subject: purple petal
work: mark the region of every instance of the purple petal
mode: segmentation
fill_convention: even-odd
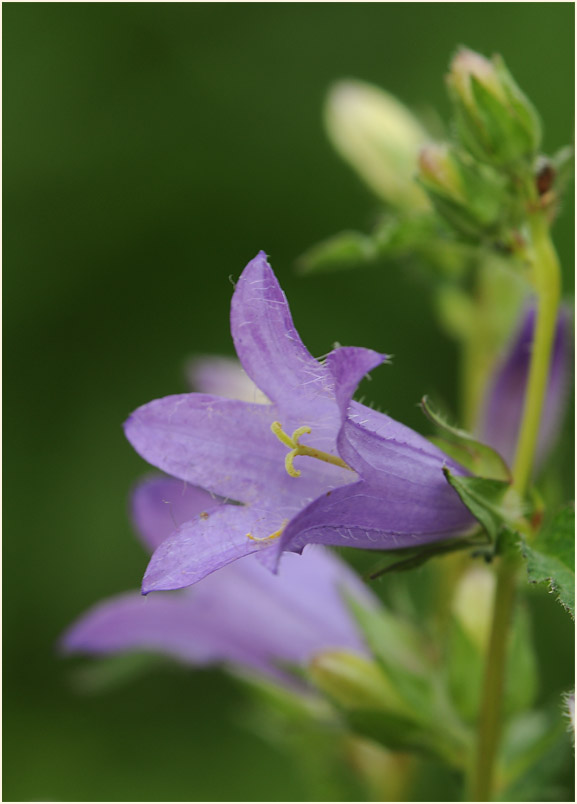
[[[314,543],[367,549],[386,550],[412,547],[461,535],[474,524],[473,518],[440,472],[434,480],[417,472],[412,481],[391,474],[385,483],[373,485],[362,480],[355,484],[337,489],[315,501],[289,523],[276,550],[300,550],[305,544]]]
[[[525,312],[519,328],[489,383],[480,418],[478,433],[480,439],[498,451],[509,464],[513,463],[521,423],[526,389],[530,367],[531,353],[536,317],[536,307],[528,307]],[[570,367],[572,352],[572,316],[568,308],[560,308],[558,316],[555,338],[552,351],[549,377],[537,447],[536,465],[543,464],[559,433],[568,397]]]
[[[64,634],[61,645],[66,652],[77,653],[108,654],[133,650],[150,651],[169,655],[194,664],[205,664],[218,658],[211,643],[206,637],[201,618],[192,618],[181,596],[165,594],[146,598],[136,591],[109,599],[92,608]]]
[[[343,419],[352,397],[358,385],[365,375],[388,359],[386,355],[361,347],[341,347],[328,354],[326,361],[326,366],[331,376],[336,402]]]
[[[153,550],[182,524],[204,512],[211,513],[222,504],[222,501],[205,491],[180,480],[168,477],[156,476],[144,479],[135,488],[132,495],[132,516],[134,524],[146,547]]]
[[[334,379],[338,404],[341,411],[343,422],[338,439],[338,447],[340,456],[366,480],[372,483],[386,481],[391,477],[406,478],[408,482],[446,484],[441,470],[445,465],[461,475],[462,469],[426,439],[406,426],[383,414],[351,401],[351,396],[362,376],[384,360],[386,356],[364,349],[346,347],[336,350],[327,357],[327,365]]]
[[[232,358],[215,356],[211,357],[198,357],[189,362],[187,369],[187,375],[191,389],[202,393],[249,402],[261,404],[270,402],[246,374],[238,360]]]
[[[261,251],[245,268],[236,286],[231,305],[231,331],[238,356],[248,375],[268,398],[282,407],[289,407],[296,413],[302,411],[311,416],[311,405],[317,406],[333,397],[327,373],[322,365],[312,357],[303,344],[294,326],[286,297],[267,261],[265,253]]]
[[[138,453],[151,464],[176,477],[223,497],[247,503],[271,502],[282,517],[290,518],[304,505],[328,489],[351,482],[355,476],[347,470],[315,460],[298,458],[306,467],[301,478],[290,477],[285,470],[285,457],[288,451],[271,431],[270,426],[279,415],[274,405],[258,405],[199,394],[185,394],[156,400],[136,410],[125,424],[126,436]],[[336,428],[323,421],[314,424],[313,433],[305,438],[305,444],[327,451],[335,451]],[[290,431],[303,424],[303,420],[290,418],[281,423]]]
[[[110,653],[131,650],[150,650],[171,655],[193,664],[223,661],[250,668],[282,680],[288,677],[276,666],[281,662],[304,664],[319,650],[341,648],[365,651],[364,643],[343,599],[343,591],[366,606],[377,607],[378,602],[345,563],[321,548],[306,550],[303,556],[285,555],[279,575],[274,576],[260,566],[253,556],[246,557],[203,580],[193,588],[179,593],[158,595],[145,599],[133,593],[104,602],[84,615],[63,637],[63,648],[69,652]]]
[[[199,394],[185,394],[162,398],[138,408],[125,423],[125,433],[132,446],[146,461],[171,475],[224,497],[246,502],[254,500],[265,491],[268,484],[282,477],[284,470],[283,462],[286,450],[270,432],[270,426],[274,418],[271,406],[258,405]]]
[[[256,540],[265,538],[282,527],[282,521],[257,509],[234,505],[225,505],[206,517],[202,515],[180,527],[157,548],[148,566],[143,581],[142,590],[144,594],[154,591],[179,589],[195,583],[216,570],[244,556],[261,549],[266,549],[272,542],[263,543]],[[253,535],[254,539],[249,538],[248,534]]]

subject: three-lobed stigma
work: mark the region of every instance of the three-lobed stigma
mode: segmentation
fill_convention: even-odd
[[[298,478],[302,472],[295,468],[293,462],[296,456],[307,456],[353,471],[341,458],[305,445],[300,443],[300,438],[305,434],[311,434],[311,428],[305,425],[298,428],[289,436],[283,429],[280,422],[276,421],[271,424],[271,432],[290,450],[285,457],[285,467],[288,474],[292,477]],[[269,542],[280,537],[284,531],[288,520],[285,520],[281,528],[265,537],[256,537],[248,533],[246,538],[258,542]]]

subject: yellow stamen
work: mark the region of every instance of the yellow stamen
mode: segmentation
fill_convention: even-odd
[[[299,440],[302,435],[311,433],[311,428],[307,426],[302,426],[296,429],[290,437],[284,430],[280,422],[276,421],[271,424],[271,430],[284,445],[290,448],[290,452],[285,456],[285,467],[288,474],[293,477],[299,477],[302,473],[295,468],[293,462],[295,457],[300,456],[307,456],[353,471],[341,458],[311,447],[300,444]]]
[[[251,540],[259,542],[263,542],[273,540],[279,538],[282,534],[285,528],[286,524],[286,519],[284,523],[280,529],[265,537],[256,537],[249,533],[247,534],[247,538]]]

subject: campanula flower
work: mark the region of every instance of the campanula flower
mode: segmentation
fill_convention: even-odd
[[[445,481],[442,470],[446,466],[458,474],[461,470],[444,453],[407,427],[350,399],[362,377],[387,358],[369,349],[344,347],[334,350],[322,364],[307,352],[292,322],[287,300],[262,251],[247,265],[236,286],[231,305],[231,330],[238,356],[245,371],[271,404],[257,404],[200,393],[169,396],[139,407],[124,424],[127,438],[142,458],[168,474],[235,504],[220,505],[186,521],[179,521],[172,535],[157,548],[145,575],[142,592],[183,588],[240,557],[256,552],[263,563],[276,570],[282,551],[301,552],[305,544],[314,543],[382,550],[412,546],[459,535],[474,522],[452,488]]]
[[[532,345],[536,319],[536,310],[534,306],[528,306],[523,314],[521,322],[498,365],[488,386],[480,416],[478,432],[480,439],[499,452],[510,465],[513,461],[522,418],[523,407],[530,366]],[[547,390],[544,403],[536,453],[536,463],[538,467],[543,464],[559,433],[566,404],[568,399],[570,366],[572,354],[572,319],[569,309],[561,307],[558,315],[555,338],[552,351]]]
[[[364,642],[344,600],[344,593],[366,607],[375,607],[379,604],[347,564],[322,547],[310,547],[302,556],[288,555],[277,575],[273,575],[252,556],[245,557],[185,590],[145,598],[138,592],[123,594],[100,603],[81,617],[64,636],[61,646],[69,653],[112,654],[130,651],[147,651],[164,654],[193,665],[224,663],[282,681],[294,680],[284,664],[305,665],[319,651],[338,649],[366,654]],[[175,520],[190,520],[224,504],[213,499],[209,493],[172,478],[154,477],[142,481],[133,494],[133,519],[145,546],[152,551],[171,534]]]

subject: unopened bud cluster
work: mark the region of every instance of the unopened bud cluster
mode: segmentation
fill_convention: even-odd
[[[498,167],[515,168],[522,162],[530,166],[537,155],[541,140],[541,125],[536,111],[513,79],[500,56],[495,56],[490,60],[468,49],[460,49],[453,59],[447,79],[455,109],[457,118],[458,135],[462,145],[479,160]]]

